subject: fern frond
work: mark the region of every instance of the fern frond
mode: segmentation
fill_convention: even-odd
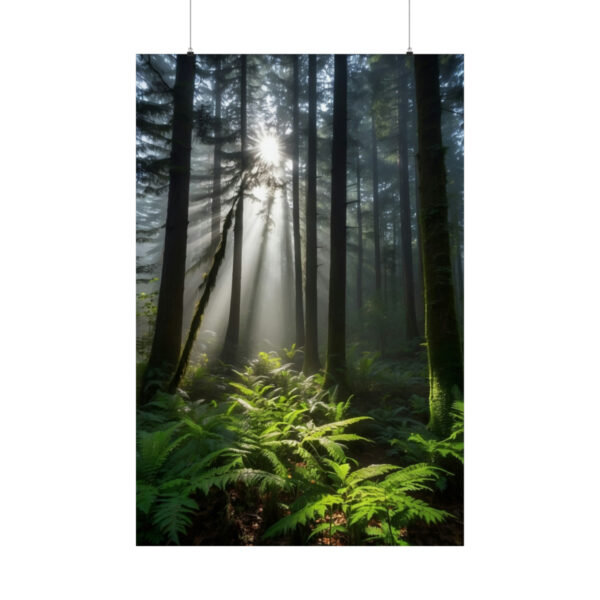
[[[155,486],[143,483],[138,481],[136,488],[136,505],[139,510],[145,514],[148,514],[158,494],[158,490]]]
[[[427,504],[421,500],[407,496],[405,497],[406,515],[409,519],[419,518],[423,520],[428,524],[440,523],[448,517],[453,518],[453,515],[443,510],[434,508]]]
[[[182,478],[176,478],[161,483],[159,487],[160,493],[162,494],[165,492],[170,493],[169,490],[181,490],[189,487],[190,480]]]
[[[303,408],[292,411],[291,413],[286,414],[283,418],[283,422],[287,424],[293,424],[297,417],[308,410],[307,408]]]
[[[210,488],[214,486],[223,490],[229,485],[239,482],[243,483],[249,487],[257,487],[261,493],[270,490],[280,491],[290,488],[289,480],[276,474],[256,469],[244,468],[237,468],[220,473],[216,473],[217,469],[212,472],[193,480],[193,485],[207,494]]]
[[[343,464],[339,464],[324,457],[323,461],[330,466],[337,477],[342,484],[345,482],[346,478],[351,467],[351,465],[347,463]]]
[[[308,436],[304,438],[304,441],[310,441],[318,438],[328,432],[332,432],[338,429],[342,429],[352,424],[366,420],[372,420],[371,417],[361,416],[325,424],[315,428],[310,432]]]
[[[328,454],[334,459],[339,462],[344,462],[346,458],[345,452],[341,446],[334,441],[329,438],[325,437],[321,437],[316,440],[320,445],[324,447]]]
[[[438,478],[440,473],[446,472],[442,469],[426,463],[418,463],[404,468],[386,477],[385,482],[386,486],[390,486],[393,488],[400,488],[405,491],[415,491],[429,488],[427,484]]]
[[[327,494],[319,497],[313,501],[309,502],[295,512],[282,518],[268,529],[263,536],[264,540],[280,534],[285,534],[294,530],[297,526],[306,524],[308,520],[313,520],[319,517],[323,517],[330,507],[341,502],[341,498],[335,495]]]
[[[381,527],[375,526],[368,526],[366,527],[365,528],[365,533],[373,538],[381,538],[385,537],[385,533]]]
[[[209,465],[217,458],[225,453],[235,453],[235,449],[225,447],[214,451],[206,455],[194,464],[195,470],[200,470]]]
[[[314,471],[324,471],[320,464],[318,460],[313,456],[311,452],[302,446],[298,445],[295,449],[295,451],[300,458],[306,463],[308,468]]]
[[[283,478],[287,477],[287,469],[279,459],[275,453],[263,447],[260,451],[260,455],[264,457],[272,466],[276,474]]]
[[[409,546],[409,543],[399,537],[397,530],[386,525],[385,527],[369,526],[365,527],[365,533],[370,536],[364,541],[371,541],[380,539],[383,540],[388,541],[394,545],[403,546]]]
[[[246,396],[251,398],[255,396],[255,391],[247,386],[243,384],[235,382],[229,382],[229,386],[233,387],[239,391]]]
[[[249,402],[239,397],[235,396],[232,398],[244,408],[249,411],[253,411],[258,410],[257,407],[254,406]]]
[[[179,536],[185,533],[187,529],[192,523],[191,516],[198,508],[197,503],[193,500],[184,492],[178,492],[172,494],[161,496],[158,500],[153,522],[175,544],[179,544]]]
[[[399,466],[388,464],[373,464],[358,470],[350,474],[345,482],[350,486],[352,486],[365,480],[385,474],[400,468]]]
[[[139,431],[138,442],[139,447],[137,465],[138,477],[146,481],[153,481],[170,454],[182,441],[188,438],[190,434],[185,434],[171,442],[172,433],[177,429],[178,424],[168,429],[151,432]]]
[[[201,425],[188,418],[183,418],[182,421],[184,423],[191,429],[193,433],[197,434],[201,438],[207,438],[220,439],[221,436],[205,428]]]
[[[324,532],[329,530],[331,526],[329,522],[324,522],[315,526],[312,530],[310,534],[307,539],[309,540],[320,533]]]
[[[354,434],[335,434],[327,436],[329,439],[335,441],[363,441],[373,443],[372,441],[367,438]]]

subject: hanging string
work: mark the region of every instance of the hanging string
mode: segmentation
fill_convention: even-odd
[[[413,52],[411,46],[411,0],[408,0],[408,45],[407,54],[413,54]]]
[[[189,43],[188,54],[193,54],[192,43],[192,0],[189,0]]]

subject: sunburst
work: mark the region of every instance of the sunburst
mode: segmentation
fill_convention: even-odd
[[[258,140],[258,154],[261,160],[267,164],[271,165],[275,165],[280,162],[281,156],[279,140],[274,136],[270,134],[262,134]]]

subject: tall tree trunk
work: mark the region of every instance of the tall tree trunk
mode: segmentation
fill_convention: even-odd
[[[409,186],[407,125],[408,127],[408,80],[404,57],[399,57],[398,87],[399,159],[400,203],[400,217],[402,262],[405,297],[406,329],[407,340],[412,340],[418,336],[415,306],[415,296],[413,272],[412,243],[411,216]]]
[[[305,335],[304,330],[304,314],[303,303],[301,245],[299,205],[299,57],[294,54],[293,59],[293,149],[292,196],[292,207],[294,250],[295,296],[296,345],[300,348],[304,346]]]
[[[283,231],[282,242],[281,281],[281,287],[284,305],[283,310],[283,336],[285,345],[292,344],[296,334],[295,327],[292,323],[294,319],[295,309],[295,299],[294,295],[295,281],[293,241],[293,225],[290,220],[290,208],[286,185],[282,192],[282,213]]]
[[[189,53],[177,56],[175,85],[173,90],[174,102],[172,140],[170,160],[168,203],[163,258],[155,330],[151,352],[142,390],[142,401],[148,401],[155,390],[146,384],[153,379],[157,379],[155,370],[161,370],[160,377],[169,378],[177,364],[181,347],[188,218],[191,146],[193,118],[193,101],[195,70],[195,56]]]
[[[383,324],[381,316],[384,310],[384,300],[382,292],[382,273],[380,239],[380,210],[379,195],[378,162],[377,141],[374,111],[371,115],[372,168],[373,198],[373,229],[374,251],[375,289],[375,296],[377,309],[380,316],[377,328],[379,350],[383,355],[384,347],[384,337]]]
[[[234,246],[230,311],[224,346],[221,358],[226,363],[234,363],[238,357],[240,329],[241,290],[242,252],[243,240],[244,177],[246,173],[247,131],[247,55],[241,55],[241,189],[241,196],[238,202],[235,215],[234,236]]]
[[[379,199],[378,163],[377,142],[375,124],[375,117],[372,112],[371,119],[372,160],[373,203],[373,229],[374,249],[375,289],[378,300],[381,300],[381,262],[380,239],[380,225],[379,221],[380,213]]]
[[[458,282],[457,288],[458,308],[457,314],[461,325],[464,321],[464,285],[463,264],[461,248],[462,246],[461,241],[460,223],[457,223],[457,229],[456,258],[455,256]]]
[[[448,205],[446,191],[446,174],[441,132],[441,108],[439,88],[439,68],[437,55],[416,55],[415,60],[415,72],[418,121],[419,152],[418,157],[420,189],[421,226],[425,295],[425,329],[428,353],[430,389],[430,416],[429,427],[436,435],[447,436],[451,428],[451,407],[456,393],[463,393],[463,362],[455,306],[448,225]]]
[[[463,199],[453,198],[449,198],[449,225],[451,232],[451,247],[455,288],[455,297],[459,327],[462,326],[463,318],[463,274],[461,248],[461,237],[460,214],[459,205]]]
[[[357,233],[358,237],[357,248],[358,258],[356,287],[357,285],[357,305],[358,311],[362,311],[362,280],[363,258],[363,247],[362,240],[363,236],[362,227],[361,191],[360,166],[360,151],[357,149],[356,164],[357,188]]]
[[[418,127],[416,101],[416,94],[414,84],[414,56],[411,62],[411,73],[413,85],[412,90],[412,105],[411,116],[413,127],[413,139],[414,149],[413,156],[415,209],[416,221],[415,225],[417,253],[415,264],[416,270],[416,275],[417,293],[416,297],[417,311],[417,317],[421,332],[425,330],[425,315],[424,276],[422,246],[421,241],[422,237],[421,232],[421,211],[419,193],[418,145]]]
[[[213,166],[213,186],[211,208],[211,249],[214,254],[220,240],[221,228],[221,166],[221,126],[220,122],[221,118],[221,88],[222,84],[221,77],[221,60],[218,56],[216,62],[214,90],[215,106],[215,126],[214,130],[215,138]]]
[[[306,201],[306,283],[305,288],[306,326],[305,346],[303,370],[305,374],[309,375],[317,372],[320,368],[318,349],[317,294],[317,186],[317,141],[316,118],[317,89],[316,84],[317,68],[315,55],[309,55],[308,62],[308,91],[309,101],[308,126],[307,190]]]
[[[418,286],[417,302],[418,308],[418,317],[419,321],[422,325],[422,330],[424,331],[425,312],[424,285],[423,279],[424,275],[421,238],[421,225],[420,216],[421,212],[419,194],[419,183],[417,159],[418,151],[416,148],[415,153],[415,183],[414,181],[415,194],[416,230],[417,256],[417,272],[416,279]]]
[[[347,59],[345,55],[335,55],[332,161],[331,215],[330,262],[327,359],[325,385],[330,386],[336,384],[345,385],[345,326],[346,258],[346,161],[347,139]]]

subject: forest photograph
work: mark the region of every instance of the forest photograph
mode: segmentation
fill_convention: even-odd
[[[464,56],[456,54],[298,55],[198,55],[192,53],[136,55],[136,538],[138,546],[463,546],[464,404],[463,400]]]

